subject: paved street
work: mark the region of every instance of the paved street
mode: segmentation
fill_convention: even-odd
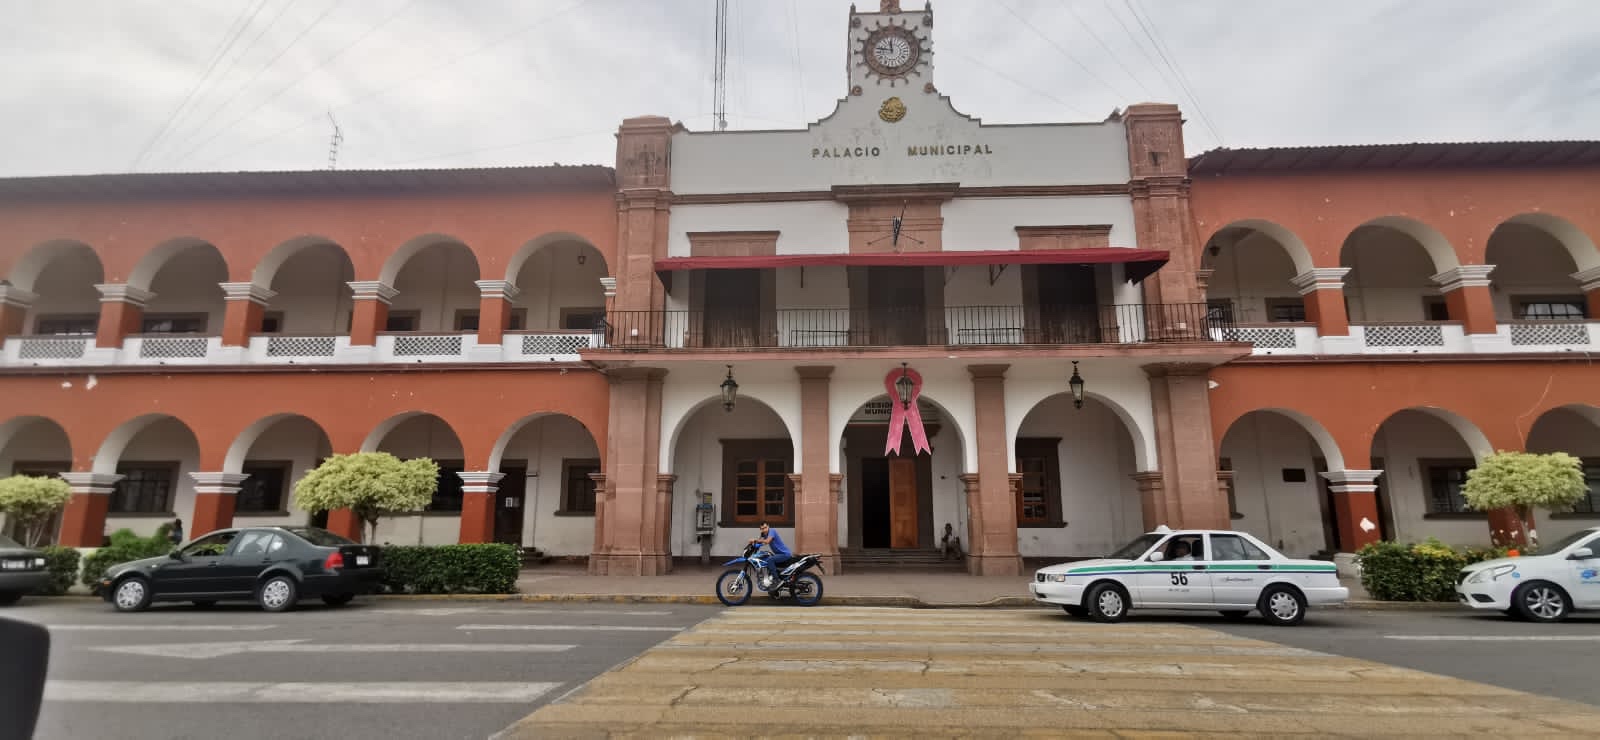
[[[0,614],[46,624],[53,631],[50,676],[37,740],[100,738],[406,738],[485,738],[556,697],[718,610],[693,605],[534,605],[436,601],[402,604],[361,600],[340,610],[312,604],[287,614],[266,614],[247,607],[158,606],[142,614],[117,614],[102,602],[79,599],[54,602],[31,599]]]

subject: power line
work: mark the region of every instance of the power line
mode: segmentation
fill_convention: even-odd
[[[137,167],[155,143],[166,131],[178,114],[189,102],[199,88],[210,75],[216,65],[242,34],[244,30],[265,5],[266,0],[259,0],[254,11],[250,12],[249,19],[240,23],[250,6],[243,8],[230,24],[229,29],[224,32],[224,38],[214,50],[206,68],[178,105],[171,112],[160,128],[143,146],[129,166],[130,171]]]
[[[258,31],[245,46],[238,55],[232,57],[222,71],[217,74],[216,78],[217,82],[211,89],[201,93],[200,98],[215,90],[245,55],[249,53],[260,40],[298,0],[287,0],[265,26]],[[199,98],[197,98],[195,106],[184,114],[191,113],[199,107]]]
[[[1124,0],[1135,19],[1145,31],[1150,38],[1158,53],[1173,71],[1183,90],[1194,104],[1197,112],[1220,146],[1223,144],[1223,139],[1206,114],[1179,66],[1173,63],[1163,48],[1164,44],[1159,40],[1159,34],[1153,30],[1154,22],[1150,21],[1148,27],[1131,0]]]
[[[1055,48],[1061,53],[1080,67],[1084,72],[1104,86],[1117,98],[1123,98],[1122,94],[1053,39],[1041,32],[1029,21],[1021,17],[1002,0],[997,3],[1020,22]]]
[[[1154,94],[1121,60],[1119,56],[1109,46],[1093,29],[1090,25],[1079,16],[1069,0],[1060,0],[1061,4],[1065,7],[1078,23],[1097,42],[1128,76],[1145,92],[1146,96],[1153,98]]]
[[[791,0],[788,6],[795,65],[797,101],[800,108],[802,121],[809,124],[809,116],[806,109],[805,100],[805,88],[798,32],[798,22],[796,4],[799,0]]]
[[[1094,114],[1089,113],[1046,92],[1040,90],[1018,80],[986,64],[979,60],[956,49],[948,48],[942,52],[952,53],[1023,89],[1053,101],[1068,109],[1086,117],[1090,117]]]
[[[275,101],[290,89],[325,67],[347,52],[360,44],[377,31],[385,27],[408,9],[417,4],[418,0],[412,0],[372,27],[355,40],[347,44],[331,55],[323,59],[298,78],[280,87],[275,93],[253,108],[240,115],[235,117],[202,142],[186,151],[179,157],[180,161],[203,149],[222,134],[232,130],[233,126]]]
[[[402,165],[435,160],[499,150],[514,148],[535,144],[593,136],[614,135],[614,131],[609,130],[605,131],[588,132],[530,139],[499,145],[495,145],[407,160],[385,162],[389,165]]]
[[[1169,81],[1162,68],[1139,41],[1112,5],[1112,0],[1104,0],[1107,11],[1124,31],[1129,40],[1157,73],[1159,79],[1165,83]]]
[[[715,0],[715,47],[713,65],[713,109],[715,118],[714,125],[718,130],[725,130],[727,126],[726,115],[726,69],[727,47],[727,0]]]

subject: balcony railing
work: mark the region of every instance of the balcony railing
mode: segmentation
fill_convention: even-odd
[[[603,329],[606,349],[740,349],[914,346],[1127,344],[1231,341],[1224,336],[1234,325],[1205,304],[1187,304],[1136,304],[1093,306],[963,306],[934,311],[919,309],[851,309],[837,308],[781,309],[772,312],[642,311],[614,311],[608,314]]]

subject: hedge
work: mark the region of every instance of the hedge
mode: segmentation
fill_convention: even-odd
[[[435,546],[383,546],[381,558],[383,573],[382,590],[387,593],[410,594],[443,594],[466,593],[506,594],[515,593],[521,562],[517,549],[511,545],[499,543]]]
[[[167,554],[174,548],[167,538],[168,525],[163,524],[154,536],[146,538],[140,537],[127,529],[118,530],[109,537],[110,544],[98,549],[83,559],[82,583],[93,589],[108,568],[118,564]]]
[[[1389,541],[1366,545],[1357,553],[1363,587],[1375,599],[1386,601],[1452,602],[1456,600],[1455,585],[1460,571],[1469,564],[1506,556],[1507,548],[1453,548],[1432,538],[1421,543],[1405,544]]]
[[[57,546],[46,546],[38,549],[44,553],[51,579],[48,584],[35,592],[39,595],[57,596],[66,594],[78,576],[81,558],[79,551],[73,548]]]

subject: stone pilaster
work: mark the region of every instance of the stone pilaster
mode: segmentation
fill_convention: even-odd
[[[969,571],[977,575],[1017,575],[1022,571],[1017,539],[1016,501],[1009,469],[1006,428],[1004,375],[1009,365],[968,365],[973,382],[976,425],[978,496],[968,498],[970,520],[982,523],[973,533],[972,547],[975,551],[969,560]]]
[[[1349,336],[1349,323],[1344,301],[1343,280],[1351,268],[1334,267],[1330,268],[1313,268],[1292,278],[1291,282],[1297,289],[1303,300],[1307,319],[1317,325],[1319,336]]]
[[[670,513],[658,511],[657,499],[662,383],[667,371],[657,368],[621,368],[607,372],[610,383],[610,434],[607,441],[606,470],[607,495],[603,527],[597,528],[596,550],[590,565],[591,572],[612,575],[655,575],[667,572],[670,566],[665,554],[656,550],[657,527],[670,525]]]
[[[153,292],[126,284],[95,284],[96,289],[101,293],[101,306],[96,339],[96,348],[121,348],[124,339],[130,334],[138,333],[142,327],[143,308],[156,296]]]
[[[351,288],[353,301],[350,340],[352,346],[375,346],[377,334],[386,328],[388,309],[392,299],[398,295],[398,290],[380,281],[371,281],[351,281],[346,284]]]
[[[1148,532],[1167,523],[1166,503],[1163,490],[1164,476],[1160,471],[1141,471],[1131,475],[1136,482],[1139,493],[1144,526],[1144,531]]]
[[[493,345],[498,348],[503,342],[504,333],[509,325],[514,300],[520,292],[516,285],[507,280],[477,280],[476,284],[480,292],[480,303],[477,341],[478,345]]]
[[[225,295],[225,314],[222,338],[222,346],[239,347],[248,346],[251,337],[260,333],[265,309],[277,292],[250,282],[225,282],[219,284]]]
[[[83,472],[67,472],[59,476],[69,484],[71,495],[63,511],[59,542],[62,546],[80,548],[96,548],[101,546],[105,536],[105,528],[110,496],[114,490],[115,484],[125,476],[118,474]]]
[[[1158,363],[1143,367],[1150,379],[1160,470],[1163,476],[1161,490],[1166,504],[1164,514],[1168,525],[1177,528],[1229,529],[1231,524],[1229,507],[1217,484],[1217,463],[1211,428],[1208,381],[1210,367],[1204,364]]]
[[[1154,304],[1202,304],[1206,298],[1198,279],[1200,245],[1193,229],[1189,205],[1189,184],[1183,140],[1181,112],[1176,105],[1144,103],[1130,106],[1123,114],[1129,156],[1131,193],[1137,239],[1142,248],[1168,250],[1169,262],[1143,282],[1146,303]]]
[[[26,333],[25,320],[29,309],[37,297],[34,293],[24,290],[12,285],[0,285],[0,346],[4,345],[7,337]]]
[[[671,204],[670,147],[674,124],[665,117],[647,116],[624,120],[617,135],[616,171],[618,228],[617,233],[618,264],[613,271],[618,280],[614,308],[619,311],[660,311],[665,306],[665,290],[654,270],[655,260],[666,256],[667,223]]]
[[[1433,275],[1432,280],[1439,285],[1446,298],[1447,310],[1451,320],[1461,322],[1467,335],[1494,335],[1497,331],[1493,301],[1490,291],[1491,280],[1489,276],[1495,265],[1461,265]]]
[[[456,473],[463,483],[463,501],[459,527],[458,543],[485,543],[494,541],[496,502],[498,483],[506,474],[496,471],[464,471]]]
[[[671,532],[673,516],[673,503],[675,484],[677,476],[673,474],[656,474],[655,517],[652,530],[654,537],[653,555],[662,563],[662,574],[672,571],[672,553]]]
[[[794,368],[800,379],[801,431],[799,468],[801,475],[795,478],[796,502],[796,546],[803,552],[822,554],[824,565],[830,572],[837,572],[839,556],[838,549],[838,505],[836,476],[831,475],[830,453],[835,437],[830,428],[830,378],[834,368],[830,366],[803,366]]]
[[[1586,297],[1587,309],[1587,316],[1592,320],[1600,319],[1600,267],[1594,267],[1570,275],[1574,280],[1578,281]]]
[[[219,472],[190,472],[190,476],[195,484],[195,500],[188,531],[196,537],[212,531],[232,527],[236,508],[236,499],[242,484],[249,476],[241,473]]]

